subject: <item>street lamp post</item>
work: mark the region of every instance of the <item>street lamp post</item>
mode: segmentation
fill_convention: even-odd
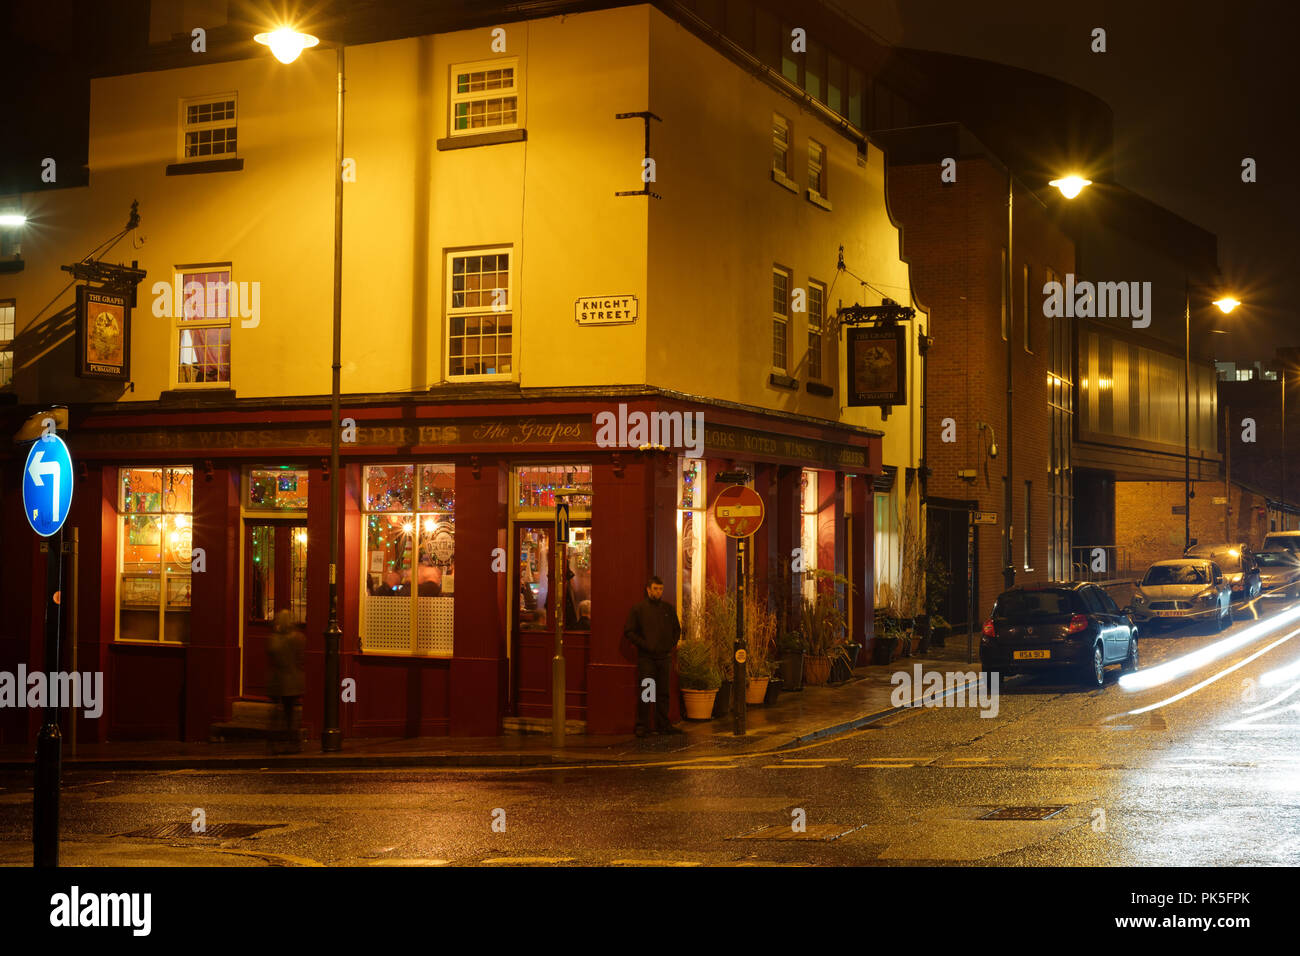
[[[338,548],[341,474],[340,455],[341,328],[343,191],[342,169],[344,136],[344,45],[336,43],[337,96],[334,177],[334,229],[331,420],[329,574],[329,617],[325,633],[324,719],[321,738],[322,752],[341,751],[342,733],[339,727],[341,629],[338,610]],[[318,45],[319,39],[284,27],[269,33],[259,34],[253,39],[268,46],[279,61],[287,64],[294,61],[303,49]]]

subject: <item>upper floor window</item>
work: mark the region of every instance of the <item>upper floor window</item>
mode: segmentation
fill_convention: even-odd
[[[178,272],[183,298],[182,314],[174,319],[176,331],[176,385],[228,386],[231,381],[230,340],[230,299],[235,293],[230,266],[183,266]]]
[[[179,157],[181,161],[203,161],[233,157],[237,154],[237,97],[235,92],[181,100],[180,142]]]
[[[808,290],[808,379],[816,381],[822,379],[822,340],[824,328],[825,302],[825,286],[821,283],[810,280]]]
[[[789,121],[779,114],[773,114],[773,171],[785,176],[789,176],[789,156],[790,134]]]
[[[0,299],[0,389],[12,383],[14,354],[12,344],[15,334],[15,323],[16,301],[12,299]]]
[[[775,370],[784,374],[787,368],[791,273],[776,266],[773,270],[772,324],[772,365]]]
[[[460,135],[495,129],[507,129],[518,127],[518,70],[517,61],[494,60],[455,66],[452,70],[451,99],[451,135]]]
[[[512,371],[513,345],[513,317],[511,309],[511,253],[508,247],[450,253],[448,257],[448,377],[490,376],[507,375]]]
[[[808,189],[817,196],[826,196],[826,151],[824,145],[810,139],[808,155]]]

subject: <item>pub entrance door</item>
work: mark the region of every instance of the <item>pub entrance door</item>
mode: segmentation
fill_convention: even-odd
[[[307,528],[305,520],[250,518],[245,520],[243,556],[244,561],[243,638],[241,643],[240,696],[267,696],[267,641],[272,632],[275,615],[281,609],[290,609],[295,627],[305,629],[307,598],[306,592]]]

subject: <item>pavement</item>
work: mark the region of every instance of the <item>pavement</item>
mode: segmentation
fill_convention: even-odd
[[[631,735],[569,735],[563,748],[552,747],[550,734],[513,734],[487,737],[345,738],[339,752],[321,753],[310,740],[301,753],[269,755],[263,739],[223,743],[148,741],[81,743],[72,757],[65,739],[62,766],[67,770],[243,769],[346,767],[418,767],[451,766],[512,767],[670,763],[788,749],[855,730],[905,710],[891,701],[897,686],[890,677],[900,671],[912,676],[918,664],[924,672],[978,672],[978,641],[974,642],[975,663],[967,663],[966,634],[949,636],[944,647],[932,647],[927,654],[901,658],[888,665],[859,666],[847,683],[780,693],[775,704],[747,707],[746,735],[734,735],[734,718],[680,722],[681,735],[651,735],[641,740]],[[0,771],[31,770],[34,762],[34,744],[0,744]],[[912,700],[919,702],[922,688],[913,680]]]

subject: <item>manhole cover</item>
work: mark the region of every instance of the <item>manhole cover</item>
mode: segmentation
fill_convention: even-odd
[[[152,838],[163,839],[197,837],[232,839],[244,838],[264,830],[286,826],[281,824],[216,823],[207,825],[205,830],[197,832],[193,830],[190,823],[180,822],[169,824],[161,824],[118,835],[124,837]]]
[[[1046,820],[1065,809],[1065,806],[1004,806],[995,809],[979,818],[983,820]]]

